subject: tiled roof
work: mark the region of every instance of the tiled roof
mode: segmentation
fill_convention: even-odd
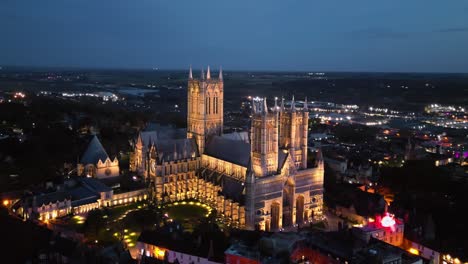
[[[58,201],[63,201],[67,199],[70,199],[70,194],[69,196],[68,192],[62,191],[58,191],[56,192],[55,192],[44,194],[37,195],[35,196],[36,200],[36,205],[39,206],[43,205],[43,204],[47,205],[50,203],[55,203]]]
[[[112,189],[103,183],[99,180],[94,178],[90,178],[84,177],[83,178],[79,178],[79,182],[80,180],[86,187],[90,188],[94,191],[101,192],[108,192],[112,190]]]
[[[108,155],[105,150],[101,143],[97,137],[98,136],[93,136],[93,137],[89,144],[80,161],[80,163],[85,164],[97,164],[100,159],[103,163],[108,157]]]
[[[186,159],[199,156],[198,149],[196,143],[194,139],[178,139],[174,140],[161,140],[156,143],[156,149],[158,153],[159,159],[163,161],[173,161],[177,160]]]

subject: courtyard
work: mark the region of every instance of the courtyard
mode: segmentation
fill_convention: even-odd
[[[153,229],[167,222],[175,221],[181,224],[185,231],[192,232],[195,226],[199,224],[205,219],[212,217],[215,213],[208,205],[195,201],[183,201],[157,206],[142,202],[93,210],[85,215],[79,215],[69,216],[54,220],[51,224],[57,229],[68,230],[76,235],[89,244],[108,245],[120,242],[130,249],[135,248],[137,240],[143,229]]]

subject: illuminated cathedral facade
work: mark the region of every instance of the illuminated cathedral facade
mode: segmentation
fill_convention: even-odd
[[[209,66],[205,75],[203,69],[200,78],[194,78],[190,68],[188,84],[187,129],[185,138],[169,139],[157,131],[149,131],[141,132],[135,142],[135,146],[130,165],[130,169],[144,176],[151,185],[152,197],[159,204],[193,199],[208,204],[233,225],[242,228],[275,231],[296,225],[300,225],[322,217],[323,197],[323,160],[320,152],[311,153],[315,158],[308,158],[308,111],[306,101],[301,109],[297,109],[293,99],[291,106],[286,108],[282,99],[281,104],[268,109],[266,99],[255,98],[252,102],[252,115],[249,137],[233,137],[228,134],[223,134],[223,106],[224,84],[221,69],[218,78],[212,78]]]

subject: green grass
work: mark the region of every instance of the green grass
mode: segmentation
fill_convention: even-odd
[[[177,221],[182,222],[186,220],[191,220],[203,218],[208,212],[209,211],[205,208],[200,206],[194,205],[190,205],[188,204],[184,205],[178,204],[180,205],[175,205],[166,207],[165,209],[165,213],[168,213],[169,217]]]
[[[128,210],[136,209],[140,209],[138,207],[139,205],[141,209],[142,208],[144,207],[144,202],[136,202],[138,203],[133,203],[126,205],[118,205],[113,207],[107,208],[104,209],[104,213],[108,215],[109,221],[116,220],[114,219],[118,218],[124,213]]]
[[[201,221],[201,220],[205,218],[209,211],[208,209],[200,205],[194,204],[180,204],[176,204],[178,205],[173,204],[166,206],[163,210],[163,214],[167,213],[169,218],[174,220],[177,222],[181,223],[185,231],[192,232],[195,226],[197,226]]]

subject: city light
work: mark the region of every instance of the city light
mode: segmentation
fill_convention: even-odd
[[[410,248],[409,250],[408,248],[408,252],[415,255],[419,255],[419,251],[418,250],[414,248]]]

